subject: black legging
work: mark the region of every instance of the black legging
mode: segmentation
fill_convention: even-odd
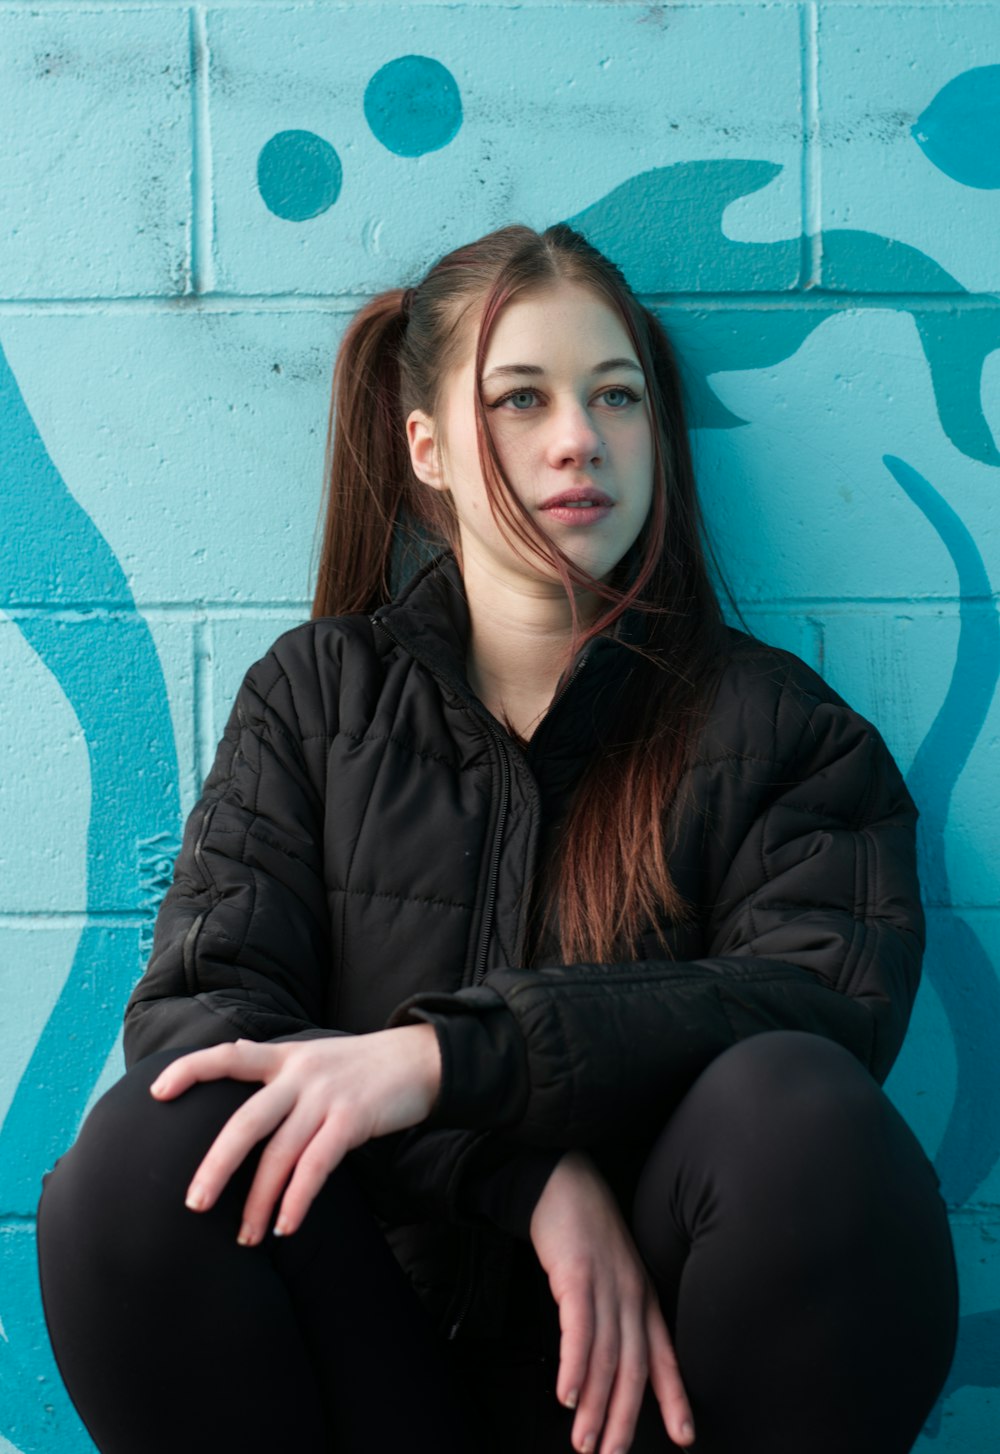
[[[211,1213],[192,1214],[182,1203],[188,1181],[222,1123],[256,1086],[226,1080],[197,1085],[174,1102],[155,1103],[147,1088],[176,1050],[142,1060],[96,1104],[75,1143],[46,1178],[37,1223],[42,1289],[50,1336],[67,1389],[102,1454],[271,1454],[280,1449],[302,1454],[476,1454],[493,1448],[525,1454],[567,1454],[575,1416],[554,1397],[559,1345],[558,1310],[530,1244],[518,1244],[521,1273],[513,1304],[529,1310],[524,1356],[496,1341],[450,1342],[437,1333],[386,1241],[346,1159],[335,1169],[296,1235],[243,1249],[234,1240],[258,1153],[247,1159]],[[636,1244],[654,1279],[693,1408],[699,1454],[903,1454],[911,1448],[947,1377],[958,1331],[958,1287],[950,1230],[936,1175],[911,1130],[868,1072],[843,1048],[814,1034],[774,1030],[741,1042],[715,1058],[673,1111],[645,1161],[628,1218]],[[673,1449],[648,1382],[631,1454],[658,1454]]]

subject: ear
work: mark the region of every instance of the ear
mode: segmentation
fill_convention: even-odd
[[[418,479],[433,488],[440,490],[447,490],[438,442],[432,418],[422,410],[413,410],[406,420],[406,430],[412,468]]]

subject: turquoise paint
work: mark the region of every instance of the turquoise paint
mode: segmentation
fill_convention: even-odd
[[[1000,188],[1000,64],[972,68],[956,76],[940,89],[910,129],[911,134],[929,160],[950,178],[969,187],[983,189]]]
[[[388,150],[399,156],[417,157],[444,147],[458,134],[463,118],[461,92],[450,70],[431,56],[406,55],[389,62],[376,71],[367,85],[364,96],[364,114],[374,136]]]
[[[926,894],[946,904],[950,896],[944,836],[953,790],[986,720],[1000,674],[1000,623],[985,563],[967,527],[938,491],[907,462],[887,454],[883,461],[906,494],[922,512],[948,550],[958,572],[960,596],[960,631],[955,663],[947,694],[913,761],[906,781],[920,809],[921,880]],[[1000,1158],[1000,1100],[996,1093],[996,1048],[1000,1041],[1000,981],[976,932],[955,909],[929,920],[925,967],[947,1015],[956,1050],[957,1080],[954,1100],[935,1163],[943,1197],[951,1207],[969,1200]],[[943,1402],[964,1386],[993,1387],[1000,1380],[1000,1309],[961,1317],[956,1356],[926,1432],[938,1436]]]
[[[934,528],[957,567],[960,598],[960,631],[955,663],[946,696],[912,763],[907,782],[920,810],[921,881],[926,897],[947,905],[951,896],[945,853],[945,832],[952,793],[986,720],[1000,676],[1000,624],[985,563],[968,529],[938,491],[908,463],[888,454],[883,460],[897,482]],[[926,967],[948,1017],[956,1048],[958,1073],[955,1098],[936,1161],[944,1197],[955,1207],[968,1200],[1000,1158],[1000,1099],[996,1094],[996,1048],[1000,1041],[1000,981],[976,933],[954,909],[947,916],[934,917],[929,928]]]
[[[336,149],[323,138],[308,130],[286,130],[273,135],[260,151],[257,164],[257,184],[262,199],[271,212],[286,220],[299,222],[315,218],[328,210],[339,199],[342,183],[342,165]]]
[[[932,1438],[937,1438],[941,1431],[943,1405],[953,1394],[966,1387],[995,1388],[1000,1386],[1000,1309],[962,1315],[954,1360],[943,1390],[924,1428],[924,1432]],[[982,1454],[991,1454],[984,1446]]]
[[[733,427],[743,424],[714,394],[706,376],[732,368],[755,369],[790,356],[809,333],[837,311],[875,308],[909,312],[916,324],[927,361],[942,429],[957,449],[973,460],[1000,467],[1000,454],[984,415],[980,396],[983,365],[988,354],[1000,347],[1000,306],[943,312],[912,301],[915,295],[946,292],[968,297],[966,290],[938,264],[914,247],[868,232],[835,229],[821,233],[824,287],[791,292],[800,281],[801,261],[812,239],[808,235],[772,243],[745,243],[728,239],[722,231],[722,212],[730,202],[761,189],[783,169],[771,162],[734,160],[681,163],[640,173],[566,220],[617,263],[637,291],[693,293],[745,290],[785,293],[788,299],[751,309],[693,310],[702,327],[683,351],[691,398],[693,427]],[[691,333],[687,327],[674,329],[680,339]],[[807,295],[809,308],[795,308]]]
[[[136,607],[119,562],[91,519],[72,497],[38,433],[5,356],[0,349],[0,408],[4,445],[0,460],[0,535],[6,546],[0,601],[67,696],[84,733],[90,762],[91,808],[87,849],[87,921],[64,987],[36,1045],[0,1131],[0,1212],[27,1218],[35,1213],[43,1174],[74,1139],[91,1091],[120,1031],[123,1003],[140,973],[158,899],[179,846],[180,816],[175,745],[161,665],[149,629]],[[59,1448],[70,1453],[90,1446],[68,1406],[48,1349],[35,1289],[34,1239],[12,1236],[1,1241],[4,1341],[0,1346],[0,1429],[24,1450],[52,1447],[53,1428],[60,1427]],[[131,927],[108,926],[100,915],[108,909],[145,914],[144,922]],[[37,604],[62,607],[58,614],[18,615],[18,609]]]

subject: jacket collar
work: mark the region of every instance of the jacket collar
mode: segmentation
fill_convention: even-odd
[[[392,600],[374,610],[371,621],[383,624],[390,636],[464,699],[486,711],[469,684],[466,665],[471,620],[463,579],[454,552],[446,546],[418,569]],[[568,694],[580,698],[576,680],[583,665],[587,663],[585,698],[597,691],[612,698],[614,694],[601,691],[621,678],[635,658],[622,642],[641,642],[645,639],[643,614],[630,607],[619,619],[610,633],[593,639],[575,656],[568,676],[549,711]]]

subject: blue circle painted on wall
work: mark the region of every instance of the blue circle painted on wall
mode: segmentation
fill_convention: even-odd
[[[271,212],[285,220],[302,221],[319,216],[337,201],[342,186],[342,165],[336,149],[322,137],[308,130],[287,130],[275,134],[262,148],[257,161],[257,182],[261,197]]]
[[[428,56],[406,55],[383,65],[372,77],[365,90],[364,109],[366,119],[376,139],[391,152],[400,156],[415,157],[442,148],[454,138],[461,126],[463,117],[460,90],[450,70],[438,61]]]
[[[911,133],[930,161],[952,179],[967,186],[983,189],[1000,188],[1000,64],[973,68],[957,75],[940,89],[911,128]]]

